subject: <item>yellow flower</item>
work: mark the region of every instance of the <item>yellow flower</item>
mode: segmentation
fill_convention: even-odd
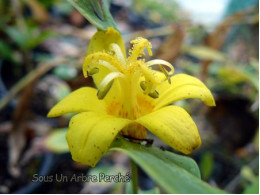
[[[84,61],[83,68],[84,77],[92,76],[96,85],[98,90],[88,87],[81,88],[73,92],[52,108],[47,117],[56,117],[68,113],[79,113],[72,117],[69,126],[69,130],[66,137],[70,151],[74,160],[94,167],[101,157],[106,152],[118,133],[132,137],[141,139],[146,138],[146,130],[148,130],[174,149],[186,154],[190,153],[195,149],[200,146],[201,142],[199,134],[196,125],[188,113],[180,107],[171,104],[176,101],[189,98],[200,98],[207,106],[215,106],[214,98],[208,89],[201,81],[194,77],[183,74],[178,74],[174,76],[170,77],[174,71],[173,67],[168,62],[158,59],[145,62],[144,57],[144,48],[148,50],[149,55],[152,55],[151,44],[147,39],[139,38],[131,41],[132,47],[129,52],[129,56],[127,59],[123,41],[120,34],[111,27],[106,31],[99,31],[94,35],[89,44],[87,55]],[[157,65],[161,71],[152,70],[151,67]]]

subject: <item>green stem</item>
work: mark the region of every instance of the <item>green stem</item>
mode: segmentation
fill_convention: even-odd
[[[132,186],[132,192],[133,194],[137,194],[138,192],[138,172],[136,163],[132,160],[131,161],[131,170]]]

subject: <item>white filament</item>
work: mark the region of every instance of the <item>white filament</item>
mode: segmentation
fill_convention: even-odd
[[[162,65],[166,66],[171,70],[167,73],[170,75],[172,75],[174,72],[174,67],[168,62],[163,60],[157,59],[156,59],[146,62],[147,66],[149,67],[157,65]]]
[[[124,78],[125,78],[125,75],[119,72],[111,72],[113,73],[109,73],[101,82],[99,86],[99,89],[102,90],[113,80],[116,78],[121,78],[119,77]]]
[[[122,64],[126,69],[126,63],[125,58],[120,47],[118,47],[120,46],[114,43],[113,43],[111,44],[110,45],[110,49],[115,53],[116,57]]]

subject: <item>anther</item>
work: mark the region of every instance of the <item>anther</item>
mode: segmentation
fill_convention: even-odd
[[[144,92],[145,93],[147,94],[147,91],[151,90],[150,91],[149,93],[148,91],[148,95],[153,98],[154,98],[154,99],[159,97],[159,95],[158,91],[154,90],[156,89],[151,89],[151,86],[149,90],[147,87],[148,87],[148,83],[145,81],[141,81],[140,86]]]
[[[160,70],[161,70],[167,79],[169,84],[171,84],[171,81],[170,76],[165,68],[161,65],[159,65]]]
[[[113,84],[113,80],[107,84],[104,88],[98,90],[97,95],[98,99],[104,99],[104,98],[107,94],[111,88]]]
[[[155,99],[159,97],[159,95],[158,91],[154,90],[154,91],[149,93],[148,95],[153,98]]]
[[[102,99],[106,96],[113,84],[114,79],[121,77],[121,78],[125,78],[125,77],[122,73],[116,72],[111,72],[113,73],[109,73],[101,82],[99,86],[99,89],[97,94],[98,98],[98,99]]]
[[[146,47],[150,56],[151,54],[152,56],[151,44],[148,40],[140,37],[136,38],[136,39],[131,41],[130,43],[133,44],[133,45],[130,51],[129,50],[130,55],[128,59],[129,62],[134,61],[132,60],[137,60],[138,57],[143,56],[143,51]]]
[[[92,76],[100,71],[99,70],[97,67],[93,67],[95,68],[90,68],[87,70],[87,74],[88,76]]]
[[[147,85],[146,81],[141,81],[140,86],[142,89],[143,90],[145,91],[147,87]]]

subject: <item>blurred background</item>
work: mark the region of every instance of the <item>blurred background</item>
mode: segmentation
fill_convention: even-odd
[[[188,100],[177,102],[191,114],[197,125],[202,139],[202,146],[190,156],[196,161],[200,168],[203,181],[232,193],[243,193],[258,192],[259,172],[259,73],[259,0],[170,0],[166,1],[162,0],[112,0],[110,9],[122,33],[128,48],[130,39],[141,36],[150,40],[153,46],[154,58],[166,60],[174,65],[176,73],[184,73],[196,76],[206,83],[213,93],[216,100],[216,107],[210,109],[197,100]],[[55,139],[55,133],[65,133],[71,116],[67,115],[59,118],[49,119],[45,117],[50,108],[72,91],[83,86],[93,86],[92,79],[84,79],[81,68],[89,40],[96,30],[87,20],[66,1],[62,0],[45,1],[41,0],[0,0],[0,142],[0,193],[125,193],[130,185],[124,183],[52,182],[31,182],[34,174],[47,175],[63,174],[68,176],[84,174],[92,175],[101,172],[111,174],[120,172],[125,173],[129,171],[129,158],[120,152],[109,153],[101,159],[97,167],[93,169],[72,161],[66,147],[61,143],[65,140]],[[140,168],[139,173],[139,185],[144,192],[157,193],[163,192]],[[149,135],[154,141],[154,145],[170,151],[169,147],[153,136]]]

